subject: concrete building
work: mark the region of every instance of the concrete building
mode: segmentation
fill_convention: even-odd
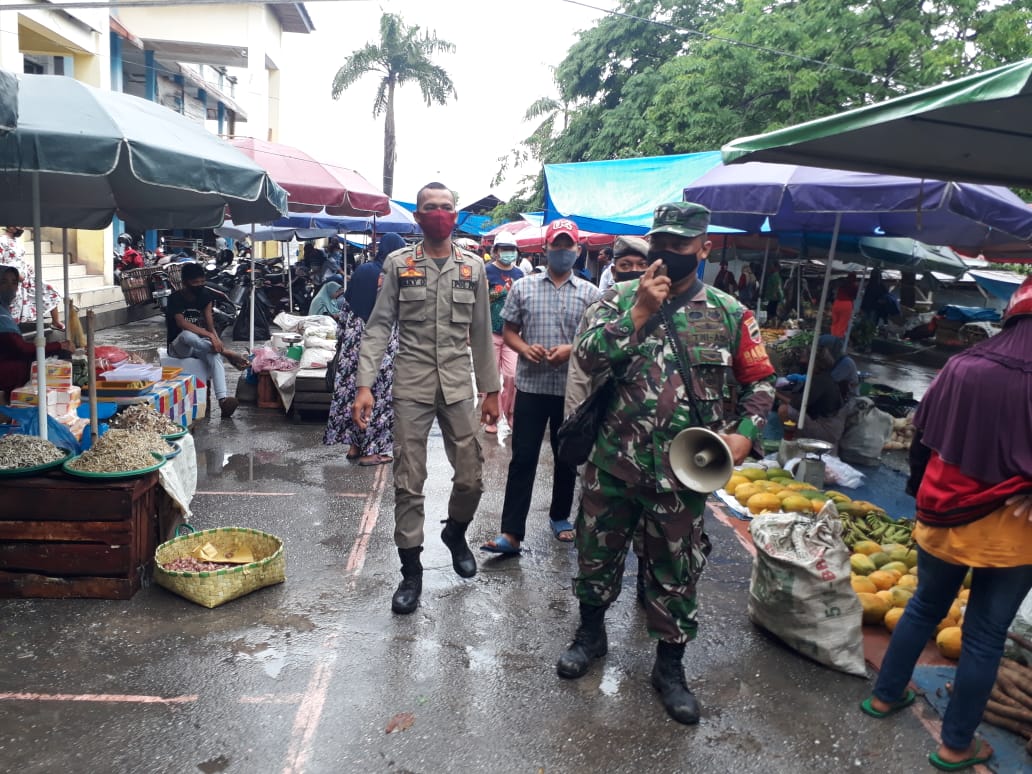
[[[109,10],[61,8],[61,2],[40,2],[30,10],[0,11],[0,68],[15,72],[65,75],[103,89],[121,91],[154,101],[203,123],[214,133],[247,135],[272,140],[278,139],[281,109],[280,78],[283,36],[288,33],[309,34],[315,29],[303,3],[136,7]],[[74,260],[70,268],[70,296],[80,309],[93,308],[101,315],[101,324],[112,324],[127,318],[122,292],[113,282],[112,257],[115,238],[126,227],[117,221],[106,231],[44,229],[44,278],[60,290],[62,283],[62,243]],[[146,236],[150,250],[157,245],[157,235],[151,231]]]

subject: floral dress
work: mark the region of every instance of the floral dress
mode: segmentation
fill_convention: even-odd
[[[397,326],[393,330],[376,380],[372,387],[374,404],[371,416],[365,432],[359,429],[352,418],[352,408],[357,390],[356,380],[360,347],[365,324],[342,299],[342,310],[338,327],[338,366],[335,377],[334,390],[324,440],[327,445],[339,444],[354,445],[361,456],[382,455],[393,456],[393,391],[394,361],[399,345]]]
[[[10,307],[13,319],[20,323],[36,321],[35,290],[35,274],[33,268],[25,259],[25,251],[20,241],[4,233],[0,238],[0,264],[12,266],[18,269],[21,280],[21,285],[15,298]],[[61,308],[62,296],[51,285],[45,284],[43,291],[44,314],[48,314],[55,308]]]

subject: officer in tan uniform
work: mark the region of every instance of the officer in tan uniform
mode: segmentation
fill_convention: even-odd
[[[468,352],[471,348],[478,391],[485,394],[479,421],[489,425],[497,422],[500,381],[494,354],[488,289],[483,259],[454,245],[450,239],[457,217],[453,193],[440,183],[430,183],[418,193],[415,218],[425,234],[422,243],[394,252],[384,260],[383,283],[362,339],[353,414],[356,424],[364,429],[369,419],[374,399],[371,390],[394,324],[399,326],[399,343],[393,387],[394,427],[395,539],[402,565],[402,580],[392,599],[392,611],[406,615],[417,608],[422,588],[421,554],[423,539],[427,438],[435,417],[443,434],[446,454],[455,471],[445,526],[440,537],[451,552],[454,570],[464,578],[476,575],[476,563],[464,536],[481,499],[483,457],[479,441]]]

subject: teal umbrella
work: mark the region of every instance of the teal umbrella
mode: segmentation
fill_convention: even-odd
[[[228,206],[237,218],[257,221],[272,220],[287,212],[286,192],[273,182],[267,173],[235,148],[192,121],[156,103],[120,93],[99,90],[64,76],[25,75],[18,80],[18,127],[0,137],[0,210],[5,224],[33,225],[36,277],[42,278],[40,226],[91,229],[105,228],[116,214],[137,228],[206,228],[221,225]],[[43,316],[37,313],[36,348],[41,393],[45,387]],[[40,434],[46,439],[46,400],[39,400]],[[42,280],[36,282],[36,309],[42,310]]]
[[[928,178],[1017,186],[1032,186],[1032,59],[1027,59],[896,98],[756,136],[738,138],[722,148],[724,163],[761,161]]]

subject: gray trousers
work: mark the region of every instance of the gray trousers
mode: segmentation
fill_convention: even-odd
[[[483,454],[477,434],[480,426],[474,415],[475,404],[473,398],[446,405],[439,390],[433,404],[394,398],[394,415],[395,542],[400,549],[421,546],[424,541],[424,484],[427,477],[427,440],[435,417],[441,429],[447,458],[454,471],[447,517],[461,523],[469,523],[473,519],[484,489],[482,478]]]

